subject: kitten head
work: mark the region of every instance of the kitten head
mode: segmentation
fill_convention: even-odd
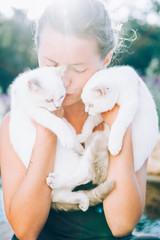
[[[112,80],[106,70],[102,70],[100,71],[95,73],[91,78],[86,84],[83,89],[81,96],[83,103],[84,101],[85,107],[85,111],[92,115],[98,114],[112,109],[116,103],[117,102],[118,94],[116,87],[113,84]]]
[[[28,77],[27,86],[30,99],[30,102],[36,106],[37,107],[45,108],[49,111],[54,111],[58,109],[61,105],[65,97],[66,93],[66,91],[64,87],[61,78],[62,74],[63,75],[65,68],[63,67],[41,67],[43,68],[38,68],[29,72]]]

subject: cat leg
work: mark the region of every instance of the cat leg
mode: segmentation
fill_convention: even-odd
[[[74,149],[77,153],[81,155],[82,153],[83,155],[84,149],[79,140],[78,141],[78,137],[75,130],[71,124],[66,120],[68,119],[62,118],[63,122],[64,121],[71,131],[73,135],[75,140],[74,143]]]
[[[99,124],[103,122],[103,120],[100,114],[96,114],[98,115],[89,115],[85,123],[84,124],[82,131],[82,133],[77,135],[79,142],[83,143],[84,142],[86,141],[88,137],[92,134],[94,128],[99,125]]]
[[[123,138],[126,131],[129,126],[132,122],[135,116],[136,112],[138,108],[138,95],[137,98],[134,96],[135,98],[134,100],[123,103],[120,107],[117,118],[116,119],[111,128],[109,136],[108,144],[108,148],[111,154],[113,155],[117,155],[120,151],[122,147],[123,142]]]
[[[107,148],[107,146],[105,150],[104,148],[103,151],[99,152],[97,150],[97,152],[94,159],[93,159],[91,163],[92,175],[92,180],[93,184],[99,184],[105,181],[105,180],[107,176],[108,169],[109,155]]]
[[[89,139],[91,140],[86,144],[90,152],[90,156],[89,161],[90,159],[90,165],[91,179],[93,183],[94,184],[98,184],[104,181],[105,181],[107,174],[109,157],[108,146],[107,148],[108,142],[108,126],[106,125],[104,125],[104,130],[102,131],[97,131],[91,136],[93,137]]]
[[[51,207],[57,210],[66,211],[76,210],[80,210],[79,205],[77,204],[68,203],[56,202],[52,202],[51,205]]]
[[[84,159],[80,159],[80,162],[75,172],[69,176],[64,176],[64,178],[63,178],[59,175],[54,172],[49,174],[47,178],[46,179],[47,184],[53,189],[61,188],[64,187],[73,188],[82,184],[83,184],[87,183],[91,181],[91,176],[90,163]]]
[[[114,181],[110,180],[112,181],[106,181],[102,183],[96,187],[90,190],[79,191],[75,192],[70,192],[69,190],[65,189],[56,189],[52,191],[52,208],[56,209],[57,210],[69,211],[70,210],[77,210],[82,209],[80,210],[85,211],[87,210],[89,206],[93,206],[97,204],[102,202],[113,189],[114,187]],[[86,197],[87,195],[88,199],[86,201]],[[85,198],[84,196],[85,194]]]
[[[114,187],[114,181],[111,180],[109,181],[106,180],[106,181],[102,183],[96,187],[91,190],[86,191],[82,191],[82,193],[84,193],[88,196],[89,200],[89,205],[92,206],[102,202],[113,189]]]
[[[52,197],[52,207],[55,208],[61,209],[66,211],[71,209],[71,208],[72,203],[76,207],[78,206],[82,211],[86,211],[88,209],[89,205],[89,200],[86,194],[81,192],[72,192],[71,189],[67,188],[58,188],[60,189],[56,189],[52,190],[51,199]],[[54,203],[56,203],[55,205],[54,207]],[[62,206],[61,204],[62,202]],[[68,204],[68,208],[67,206]],[[60,204],[57,204],[58,203]]]
[[[68,127],[63,121],[63,120],[51,113],[47,110],[43,108],[39,109],[40,108],[33,108],[35,109],[30,109],[29,114],[30,117],[37,122],[48,129],[55,133],[61,142],[64,147],[69,148],[73,148],[74,144],[74,137],[72,133]]]

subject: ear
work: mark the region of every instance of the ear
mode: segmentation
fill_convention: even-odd
[[[39,92],[41,90],[41,86],[39,81],[36,79],[32,79],[28,81],[27,85],[29,89],[35,92]]]
[[[113,52],[114,51],[110,51],[106,56],[104,62],[103,63],[103,67],[107,67],[110,63],[112,58]]]
[[[55,67],[55,71],[56,73],[59,77],[63,77],[64,74],[66,70],[66,66],[64,65],[62,66]]]
[[[105,96],[107,94],[107,90],[109,90],[109,88],[105,87],[100,87],[102,88],[98,87],[96,87],[93,89],[98,96]]]

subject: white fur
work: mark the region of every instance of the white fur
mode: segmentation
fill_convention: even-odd
[[[85,150],[83,147],[83,154],[80,150],[80,154],[75,151],[71,149],[67,149],[63,147],[59,140],[58,142],[57,140],[57,147],[55,161],[54,172],[49,175],[49,176],[53,177],[52,182],[52,188],[69,187],[73,189],[75,187],[79,185],[87,183],[92,180],[93,180],[92,170],[91,165],[95,157],[93,153],[93,147],[95,150],[95,146],[97,143],[97,137],[101,142],[97,145],[101,145],[101,149],[107,151],[107,147],[109,130],[107,125],[105,125],[105,127],[104,131],[97,131],[91,134],[86,140],[85,145]],[[97,153],[98,155],[98,151],[94,153],[96,154]],[[101,153],[103,151],[100,151],[100,155]],[[73,128],[72,126],[69,127]]]
[[[120,151],[122,147],[124,134],[129,125],[132,123],[132,137],[134,156],[135,171],[139,170],[143,164],[150,154],[157,141],[158,133],[158,118],[155,104],[149,91],[144,83],[134,70],[128,66],[122,66],[120,67],[114,67],[106,69],[101,70],[98,72],[88,81],[83,89],[81,97],[85,105],[85,109],[89,114],[94,115],[107,111],[113,108],[116,103],[120,106],[119,112],[117,118],[113,124],[110,133],[108,145],[109,150],[113,155],[117,155]]]
[[[90,136],[93,131],[94,127],[99,125],[99,124],[103,122],[103,120],[101,116],[101,114],[96,114],[98,115],[89,115],[82,129],[82,133],[80,134],[78,134],[78,139],[80,142],[81,143],[86,142],[87,138]]]
[[[86,140],[85,144],[86,148],[84,150],[80,149],[80,154],[73,150],[64,148],[59,139],[57,142],[57,147],[55,161],[54,172],[49,174],[46,180],[47,184],[53,189],[52,194],[52,203],[56,202],[69,203],[79,204],[79,208],[85,211],[88,209],[89,205],[88,197],[83,193],[75,192],[77,193],[71,191],[77,186],[93,181],[97,178],[95,171],[94,163],[100,166],[96,171],[99,172],[99,179],[95,180],[97,184],[104,182],[106,178],[108,166],[108,160],[107,145],[109,132],[107,131],[109,130],[106,124],[104,131],[98,131],[90,134]],[[106,188],[102,192],[102,196],[107,189],[113,188],[113,182],[109,182],[106,184]],[[72,126],[68,123],[74,134],[75,134]]]
[[[50,112],[54,111],[60,107],[62,102],[64,99],[66,92],[61,79],[61,74],[62,76],[64,70],[63,67],[59,68],[49,67],[44,67],[28,71],[18,76],[14,81],[11,86],[11,116],[9,130],[11,142],[16,152],[26,167],[28,167],[33,148],[35,142],[36,134],[36,130],[34,125],[32,119],[54,132],[57,135],[61,142],[65,147],[72,148],[74,143],[73,135],[68,127],[63,120],[57,117]]]

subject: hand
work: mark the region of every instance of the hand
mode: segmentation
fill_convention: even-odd
[[[116,118],[118,114],[119,109],[119,105],[116,104],[113,109],[110,110],[106,112],[101,113],[101,115],[103,119],[105,122],[109,127],[110,129],[112,126],[112,125],[116,119]]]

